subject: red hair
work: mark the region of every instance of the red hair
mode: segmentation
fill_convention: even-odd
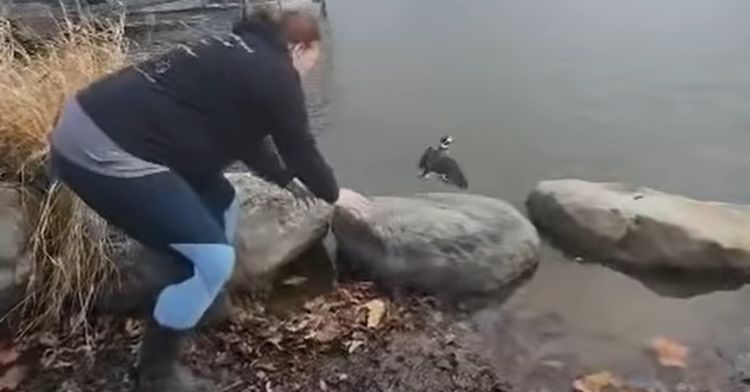
[[[321,40],[320,26],[317,18],[311,14],[298,11],[285,11],[281,13],[279,24],[288,42],[294,44],[301,44],[308,46],[313,43]]]
[[[292,10],[276,11],[266,8],[260,8],[253,11],[250,17],[239,22],[234,28],[234,32],[238,32],[246,28],[249,23],[260,22],[270,24],[276,26],[289,44],[302,44],[309,47],[313,43],[321,40],[321,33],[318,18],[309,12],[298,10]]]

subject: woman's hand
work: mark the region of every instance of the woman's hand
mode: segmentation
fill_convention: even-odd
[[[339,192],[339,197],[335,204],[337,208],[341,208],[359,219],[364,220],[368,219],[371,215],[372,203],[368,198],[356,192],[346,188],[342,188]]]
[[[310,191],[306,187],[299,179],[293,178],[287,185],[285,189],[291,193],[297,201],[303,203],[306,208],[312,208],[316,202],[316,198],[314,194]]]

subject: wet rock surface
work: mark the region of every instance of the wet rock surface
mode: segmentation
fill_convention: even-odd
[[[232,173],[226,175],[236,188],[241,208],[241,213],[235,243],[237,251],[237,262],[231,284],[236,291],[251,290],[259,277],[267,277],[274,274],[278,269],[301,255],[312,246],[321,241],[329,230],[333,209],[329,204],[318,200],[307,203],[298,200],[289,192],[247,173]]]
[[[739,274],[747,276],[750,272],[750,235],[746,234],[750,223],[750,207],[723,203],[699,201],[646,188],[614,183],[594,183],[576,180],[541,181],[528,198],[527,205],[531,218],[544,234],[552,239],[554,243],[570,253],[585,256],[595,261],[608,262],[633,270],[644,271],[668,270],[698,274]]]
[[[533,272],[538,264],[539,241],[535,228],[513,207],[501,200],[475,195],[443,193],[435,193],[404,197],[374,197],[372,216],[363,222],[345,211],[339,211],[334,215],[333,228],[341,256],[338,263],[345,274],[375,281],[387,288],[397,290],[409,290],[436,295],[446,299],[460,300],[465,298],[497,295]]]

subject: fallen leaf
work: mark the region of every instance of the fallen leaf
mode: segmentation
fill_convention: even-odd
[[[281,343],[283,339],[283,338],[280,334],[274,336],[267,339],[267,343],[268,342],[278,349],[279,351],[283,351],[283,346],[282,348]]]
[[[604,392],[617,391],[623,384],[621,380],[608,371],[603,371],[597,373],[591,374],[579,379],[574,382],[573,387],[576,392]]]
[[[28,368],[25,366],[17,365],[19,366],[13,366],[5,371],[3,375],[0,378],[0,391],[15,391],[23,380],[25,378]]]
[[[368,309],[367,324],[367,328],[375,328],[379,327],[382,321],[385,314],[386,308],[385,302],[379,299],[375,299],[370,301],[363,306]]]
[[[675,341],[665,337],[657,337],[652,341],[651,346],[652,349],[655,353],[658,361],[662,366],[683,368],[687,367],[687,357],[689,348]]]
[[[355,340],[347,343],[347,352],[350,354],[354,353],[356,350],[365,344],[365,342],[360,340]]]
[[[312,331],[304,338],[314,340],[321,343],[329,343],[339,338],[343,331],[340,325],[337,321],[334,320],[327,323],[325,323],[318,329]]]

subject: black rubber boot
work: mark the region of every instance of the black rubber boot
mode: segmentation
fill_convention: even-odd
[[[217,296],[217,297],[206,312],[196,327],[199,330],[205,330],[216,326],[230,319],[232,314],[232,304],[231,299],[226,289],[222,289]]]
[[[160,326],[152,321],[147,326],[142,342],[138,364],[137,392],[217,392],[216,388],[210,381],[197,378],[186,368],[179,364],[179,356],[187,333],[173,330]]]

